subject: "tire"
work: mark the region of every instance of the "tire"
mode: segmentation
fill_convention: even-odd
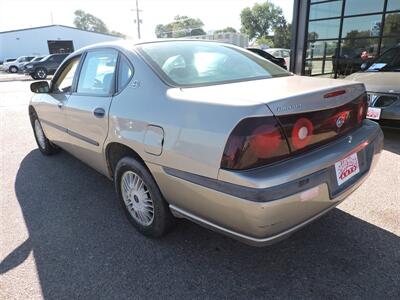
[[[41,79],[42,80],[46,79],[48,73],[46,69],[44,68],[40,68],[36,69],[34,74],[37,79]]]
[[[156,183],[151,174],[146,167],[135,159],[130,157],[123,157],[117,164],[115,170],[114,183],[117,196],[129,220],[136,229],[145,236],[158,238],[166,234],[173,225],[174,219],[170,211],[167,203],[164,199]]]
[[[31,118],[31,123],[33,130],[35,139],[39,149],[42,154],[47,156],[52,155],[59,152],[60,148],[49,141],[45,135],[40,122],[35,112]]]
[[[29,75],[33,78],[31,79],[37,80],[38,79],[35,74],[35,73]]]
[[[17,73],[18,72],[18,68],[15,66],[10,66],[9,68],[9,72],[12,73]]]

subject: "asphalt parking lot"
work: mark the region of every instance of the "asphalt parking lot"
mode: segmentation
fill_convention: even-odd
[[[147,239],[133,230],[117,203],[111,182],[73,157],[63,152],[53,157],[43,157],[37,149],[28,119],[27,106],[30,97],[29,82],[0,82],[0,299],[87,299],[166,298],[353,298],[368,299],[375,298],[400,299],[400,130],[385,130],[385,149],[375,170],[365,183],[343,203],[327,215],[282,242],[266,248],[254,248],[209,231],[187,221],[179,220],[174,231],[161,240]]]

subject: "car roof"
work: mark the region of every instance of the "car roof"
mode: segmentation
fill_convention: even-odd
[[[105,42],[93,44],[82,48],[72,53],[76,54],[81,53],[90,49],[102,48],[109,47],[131,50],[138,46],[148,44],[157,43],[180,42],[196,42],[200,43],[203,42],[228,45],[235,46],[233,45],[222,42],[213,40],[199,39],[193,39],[171,38],[168,39],[155,39],[138,41],[126,40],[121,40]]]

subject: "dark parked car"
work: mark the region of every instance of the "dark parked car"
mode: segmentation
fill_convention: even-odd
[[[259,55],[260,56],[270,61],[283,68],[287,70],[287,66],[284,58],[278,58],[272,55],[261,49],[255,48],[247,48],[247,50],[248,50]]]
[[[57,69],[62,62],[69,54],[52,54],[45,57],[41,60],[40,61],[32,62],[24,66],[24,73],[29,74],[34,79],[44,79],[49,75],[54,74]]]
[[[360,70],[361,65],[365,62],[369,62],[373,59],[373,55],[369,54],[365,49],[342,48],[339,57],[335,55],[332,56],[333,70],[336,74],[336,70],[339,75],[349,75]]]
[[[361,67],[362,71],[358,72],[346,77],[346,79],[364,83],[368,93],[369,107],[367,117],[371,119],[376,120],[383,126],[400,127],[400,46],[389,49],[380,56],[371,62],[364,63]]]

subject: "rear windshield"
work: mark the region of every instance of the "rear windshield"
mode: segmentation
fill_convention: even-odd
[[[164,81],[171,85],[185,87],[189,86],[210,85],[224,83],[285,76],[290,76],[291,74],[281,68],[257,55],[238,47],[220,43],[193,41],[177,41],[175,42],[159,42],[139,45],[138,49],[148,62]]]

